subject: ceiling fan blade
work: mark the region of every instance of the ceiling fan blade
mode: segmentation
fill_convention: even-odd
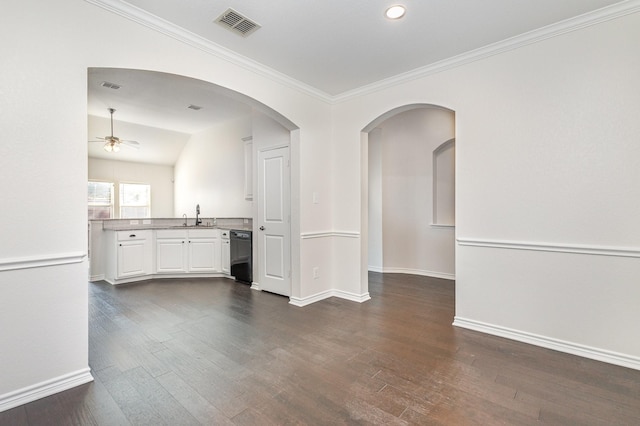
[[[120,144],[128,147],[129,148],[136,149],[136,150],[140,149],[139,143],[135,141],[121,141],[121,143]]]
[[[131,145],[136,145],[136,146],[140,145],[138,141],[130,140],[119,140],[123,143]]]

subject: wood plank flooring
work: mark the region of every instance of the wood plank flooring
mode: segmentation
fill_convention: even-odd
[[[90,283],[89,356],[94,382],[0,413],[0,425],[243,425],[322,424],[519,425],[543,424],[566,425],[640,425],[640,372],[453,327],[454,285],[451,281],[407,275],[370,273],[371,301],[361,304],[333,298],[302,308],[292,307],[284,297],[251,290],[248,286],[223,279],[156,280],[116,287],[103,283]]]

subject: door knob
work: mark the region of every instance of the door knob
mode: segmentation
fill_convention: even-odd
[[[260,226],[259,230],[263,231],[264,229],[265,231],[265,227],[264,226]]]

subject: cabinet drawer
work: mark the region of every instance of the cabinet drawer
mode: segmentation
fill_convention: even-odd
[[[220,229],[220,234],[222,239],[224,240],[228,240],[229,238],[230,231],[227,229]]]
[[[116,231],[117,241],[141,240],[151,239],[151,231],[147,230],[132,230],[128,231]]]

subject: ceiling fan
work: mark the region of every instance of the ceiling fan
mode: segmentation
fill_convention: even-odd
[[[103,138],[97,136],[98,141],[88,141],[91,142],[95,142],[104,143],[104,150],[108,152],[118,152],[120,149],[120,144],[135,149],[139,149],[139,144],[137,141],[129,140],[123,140],[113,135],[113,115],[116,110],[113,108],[108,108],[111,118],[111,135]]]

